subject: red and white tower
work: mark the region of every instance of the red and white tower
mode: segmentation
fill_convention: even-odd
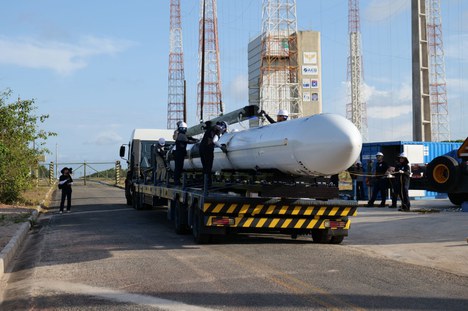
[[[221,86],[218,37],[217,14],[217,0],[200,0],[199,40],[199,72],[197,110],[197,116],[200,121],[209,120],[222,114],[223,108]]]
[[[185,89],[184,60],[183,59],[182,31],[180,8],[180,0],[171,0],[170,5],[170,39],[169,62],[168,85],[168,93],[167,126],[168,129],[176,128],[177,121],[182,120],[186,121]]]
[[[440,0],[426,0],[426,7],[427,17],[426,21],[427,29],[428,51],[429,57],[429,82],[431,113],[431,138],[433,142],[450,141],[449,119],[445,69],[445,61],[443,41],[442,30],[442,24]]]
[[[368,140],[367,115],[366,103],[363,100],[363,96],[362,92],[363,88],[363,64],[361,48],[360,14],[359,4],[359,0],[348,0],[348,21],[349,43],[349,51],[347,73],[347,78],[350,88],[349,90],[350,100],[346,108],[346,116],[360,131],[364,142]]]

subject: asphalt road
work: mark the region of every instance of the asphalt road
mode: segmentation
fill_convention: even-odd
[[[376,256],[374,251],[366,252],[364,238],[359,238],[359,234],[352,236],[341,245],[314,245],[309,237],[301,237],[295,240],[283,235],[241,235],[219,240],[210,245],[195,245],[190,235],[176,235],[163,210],[136,211],[125,205],[123,190],[96,184],[74,187],[72,212],[59,215],[54,211],[40,218],[40,223],[32,230],[7,279],[3,280],[3,301],[0,310],[249,310],[379,309],[392,310],[465,310],[468,305],[468,277]],[[362,225],[350,230],[372,230]],[[376,224],[374,231],[383,226]]]

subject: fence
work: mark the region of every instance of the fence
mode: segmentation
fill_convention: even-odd
[[[52,162],[48,163],[40,163],[37,171],[38,183],[42,183],[46,182],[51,185],[60,175],[60,170],[66,167],[72,169],[72,175],[75,182],[83,182],[84,186],[89,181],[102,182],[117,185],[121,184],[122,181],[121,176],[125,176],[120,164],[120,161],[110,162],[88,162],[68,162],[56,163]]]

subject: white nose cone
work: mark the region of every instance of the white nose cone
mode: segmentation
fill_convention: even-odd
[[[294,145],[294,154],[299,164],[300,162],[304,170],[314,175],[330,175],[339,173],[349,168],[359,156],[362,146],[362,138],[360,133],[353,123],[340,115],[330,114],[321,114],[302,119],[311,126],[305,126],[306,132],[302,134],[300,139],[296,141],[289,141],[289,143]]]

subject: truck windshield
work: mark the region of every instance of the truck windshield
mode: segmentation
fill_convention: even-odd
[[[152,145],[158,143],[155,141],[141,141],[141,159],[140,166],[142,169],[151,167],[151,147]]]

